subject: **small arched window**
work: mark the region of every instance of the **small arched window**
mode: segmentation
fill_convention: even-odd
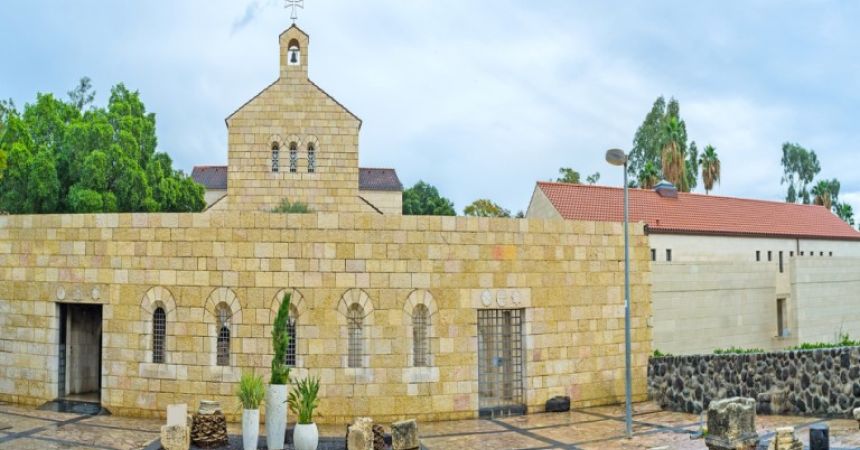
[[[362,367],[363,347],[363,323],[364,311],[361,305],[354,303],[349,308],[347,313],[348,333],[348,367],[353,368],[357,368]]]
[[[291,305],[289,321],[287,327],[290,339],[285,356],[285,365],[295,368],[297,359],[296,357],[297,341],[297,325],[296,327],[297,319],[297,312],[294,306]]]
[[[230,327],[230,320],[232,313],[228,305],[222,302],[217,306],[217,324],[218,328],[217,347],[217,366],[228,366],[230,363],[230,340],[231,336]]]
[[[278,142],[273,142],[271,149],[271,172],[275,173],[279,172],[279,168],[280,150]]]
[[[309,143],[307,148],[308,156],[308,173],[315,173],[316,165],[316,149],[314,143]]]
[[[289,164],[290,164],[289,168],[291,173],[296,173],[298,168],[298,147],[297,143],[291,142],[289,146]]]
[[[414,308],[412,316],[413,338],[413,365],[416,367],[424,367],[429,366],[429,335],[428,331],[429,323],[429,309],[423,304],[417,304]]]
[[[152,348],[152,363],[161,364],[165,362],[165,351],[166,329],[166,314],[163,307],[157,307],[153,313]]]

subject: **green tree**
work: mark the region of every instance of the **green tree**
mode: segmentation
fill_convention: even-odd
[[[427,215],[450,216],[456,215],[453,202],[446,198],[441,196],[435,187],[419,180],[414,186],[403,191],[402,206],[404,215]]]
[[[574,170],[570,168],[566,168],[562,167],[559,170],[560,177],[555,180],[560,183],[581,184],[581,177],[579,172]]]
[[[643,189],[653,189],[660,181],[660,175],[659,171],[653,162],[648,161],[639,172],[637,178],[638,186]],[[630,187],[636,187],[635,185]]]
[[[719,184],[721,173],[721,163],[714,147],[710,145],[707,145],[699,160],[699,164],[701,167],[703,185],[707,195],[713,188],[715,183]]]
[[[112,212],[153,211],[184,212],[201,211],[205,206],[203,188],[183,173],[172,168],[172,162],[167,154],[156,152],[155,115],[147,112],[138,92],[132,92],[121,84],[113,87],[107,107],[91,106],[95,97],[90,80],[84,77],[65,101],[48,94],[37,94],[35,103],[27,104],[20,115],[11,102],[0,102],[0,174],[0,209],[13,213]],[[9,154],[9,167],[2,172],[3,156]]]
[[[595,173],[586,177],[586,182],[591,185],[595,184],[599,181],[601,176],[599,172],[595,172]]]
[[[847,203],[838,203],[834,205],[835,212],[838,217],[853,227],[855,224],[853,210],[852,206]]]
[[[830,180],[820,180],[812,187],[810,192],[813,197],[813,204],[823,206],[829,210],[833,210],[833,208],[838,202],[838,198],[841,185],[839,181],[835,178]]]
[[[464,215],[468,216],[487,217],[511,217],[511,212],[488,199],[479,199],[464,208]]]
[[[808,150],[798,144],[785,142],[782,148],[783,155],[781,162],[783,167],[784,173],[781,179],[781,184],[788,184],[786,202],[793,203],[801,202],[808,205],[811,201],[810,196],[809,185],[821,169],[816,153],[812,150]]]
[[[683,132],[680,121],[675,117],[669,117],[664,124],[663,137],[663,146],[661,160],[662,173],[664,178],[676,186],[680,191],[687,191],[687,185],[686,160],[682,146]]]
[[[693,142],[688,147],[688,139],[685,122],[681,119],[679,102],[672,97],[668,104],[662,96],[657,98],[634,136],[633,145],[629,155],[628,170],[631,179],[637,184],[639,179],[650,180],[654,177],[652,168],[657,170],[657,179],[664,178],[673,183],[681,191],[688,192],[697,186],[698,172],[698,152]],[[669,160],[674,166],[664,168],[664,155],[668,146],[670,150]],[[683,175],[673,180],[666,171],[673,175]],[[643,173],[649,163],[648,173]]]

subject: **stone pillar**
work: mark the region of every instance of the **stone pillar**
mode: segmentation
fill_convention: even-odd
[[[373,450],[373,429],[372,431],[373,422],[371,418],[363,417],[358,419],[348,428],[347,441],[347,450]]]
[[[804,450],[804,445],[800,440],[796,438],[793,427],[784,427],[776,429],[776,434],[769,444],[768,450]]]
[[[417,424],[416,420],[412,419],[393,423],[392,426],[392,450],[412,450],[419,449],[420,443],[418,437]]]
[[[810,427],[810,450],[829,450],[829,428],[827,424],[815,424]]]
[[[756,400],[749,398],[735,397],[711,402],[708,409],[708,434],[705,440],[707,447],[711,450],[754,450],[757,446],[759,439],[755,429],[755,422]]]

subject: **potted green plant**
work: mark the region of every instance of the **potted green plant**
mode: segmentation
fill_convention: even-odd
[[[318,429],[316,425],[313,421],[313,414],[319,403],[318,395],[320,383],[319,378],[315,377],[310,377],[298,381],[290,393],[288,399],[289,407],[297,416],[297,423],[294,429],[293,436],[293,443],[296,450],[316,450],[318,445],[319,437]]]
[[[287,420],[287,386],[290,380],[290,368],[286,364],[286,357],[291,337],[289,333],[289,324],[290,320],[289,313],[291,298],[290,293],[285,293],[273,324],[272,341],[274,354],[271,365],[271,376],[270,383],[266,389],[266,418],[265,416],[267,445],[269,449],[276,450],[284,449]]]
[[[237,395],[243,408],[242,421],[243,449],[248,450],[256,450],[258,447],[259,433],[259,408],[263,400],[265,393],[265,388],[262,376],[247,373],[242,375],[237,393]]]

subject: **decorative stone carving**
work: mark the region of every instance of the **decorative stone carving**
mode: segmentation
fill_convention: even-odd
[[[194,445],[201,448],[210,448],[223,446],[228,443],[227,426],[226,418],[221,411],[219,402],[211,401],[201,401],[198,413],[193,416],[191,431],[191,440]]]
[[[800,440],[796,438],[793,427],[784,427],[782,428],[777,428],[775,437],[770,442],[768,446],[768,450],[804,450],[804,445]]]
[[[387,446],[385,440],[385,435],[384,428],[380,424],[375,424],[372,426],[373,438],[373,450],[387,450]]]
[[[412,419],[408,420],[402,421],[392,423],[391,432],[392,430],[392,450],[411,450],[418,449],[420,445],[416,420]]]
[[[708,434],[705,440],[707,447],[711,450],[754,450],[757,446],[759,439],[755,429],[755,399],[736,397],[715,401],[710,404],[708,411]]]

